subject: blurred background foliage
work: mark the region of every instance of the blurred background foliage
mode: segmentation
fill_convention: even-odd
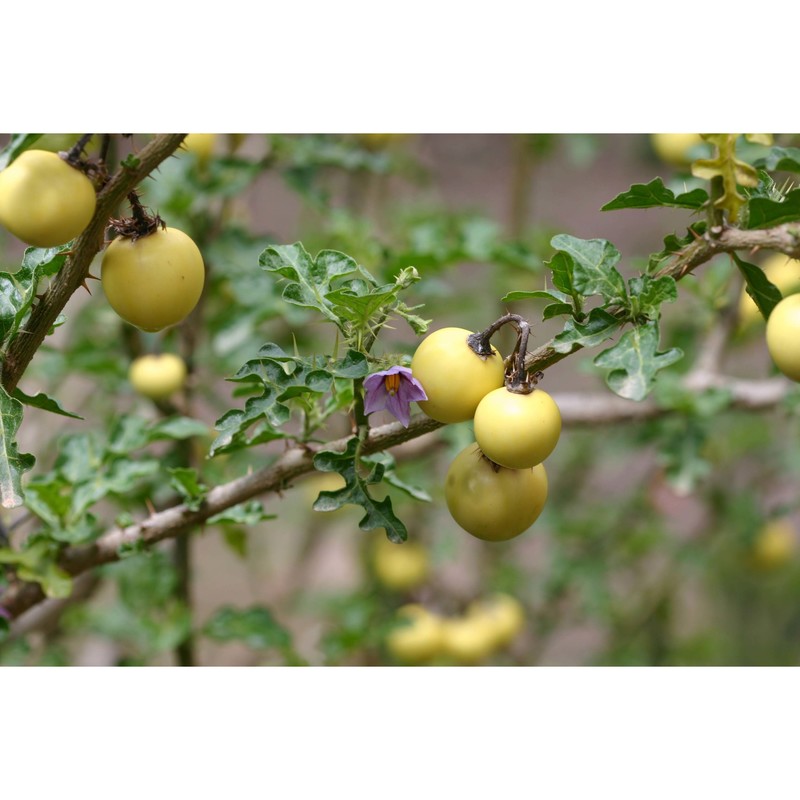
[[[444,505],[443,480],[450,460],[471,438],[470,423],[454,425],[393,450],[398,477],[427,491],[431,503],[385,487],[410,533],[406,545],[390,545],[381,531],[360,532],[358,509],[321,513],[310,510],[318,491],[334,487],[330,475],[312,474],[241,513],[145,552],[134,552],[75,585],[81,598],[50,618],[0,632],[0,664],[392,665],[399,664],[592,665],[789,665],[800,658],[800,561],[797,556],[800,407],[795,396],[763,413],[731,411],[712,390],[688,396],[677,380],[691,368],[711,329],[740,303],[741,281],[727,257],[719,257],[679,285],[679,301],[664,309],[662,343],[684,349],[684,360],[660,375],[655,395],[665,413],[651,420],[567,428],[547,464],[551,495],[534,528],[508,543],[482,543],[457,528]],[[25,391],[43,390],[86,419],[68,420],[30,408],[20,431],[21,449],[38,455],[33,484],[66,450],[94,447],[112,470],[113,432],[133,418],[155,423],[175,410],[208,426],[239,402],[228,378],[267,341],[304,354],[332,352],[333,327],[284,301],[273,277],[258,267],[259,255],[269,244],[301,241],[307,250],[341,249],[386,283],[407,265],[417,267],[422,279],[409,293],[433,326],[485,327],[508,309],[533,322],[536,347],[559,331],[555,321],[541,322],[542,301],[500,302],[508,291],[545,288],[553,234],[608,238],[622,253],[622,273],[636,274],[669,234],[683,235],[694,216],[682,210],[599,212],[600,207],[633,184],[658,177],[683,191],[695,185],[685,165],[707,145],[694,139],[680,147],[646,135],[195,135],[142,186],[144,203],[194,238],[204,254],[210,280],[200,307],[185,325],[158,335],[134,333],[101,301],[99,283],[67,304],[66,322],[39,352],[25,377]],[[133,518],[174,503],[180,494],[147,465],[193,466],[209,487],[261,466],[280,443],[206,458],[212,434],[144,447],[134,476],[119,481],[104,500],[108,520]],[[178,351],[190,365],[189,387],[171,406],[136,395],[127,379],[128,365],[137,354]],[[758,379],[774,374],[763,341],[763,323],[740,312],[724,348],[724,373]],[[607,390],[588,350],[549,368],[543,384],[550,393]],[[412,354],[418,340],[403,322],[382,333],[375,352]],[[32,516],[19,509],[2,518],[7,537],[18,543],[34,530]],[[23,250],[19,243],[0,231],[0,268],[13,273]],[[68,147],[78,136],[47,136],[37,146]],[[347,420],[332,420],[326,436],[347,435]],[[147,137],[135,134],[128,147],[141,148]]]

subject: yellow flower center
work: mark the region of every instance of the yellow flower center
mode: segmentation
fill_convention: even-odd
[[[385,376],[384,380],[386,391],[392,396],[396,395],[399,390],[401,378],[399,372]]]

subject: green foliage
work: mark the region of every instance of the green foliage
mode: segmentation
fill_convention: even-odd
[[[275,620],[270,610],[262,606],[240,609],[226,606],[217,610],[204,626],[203,633],[210,638],[218,642],[241,641],[250,647],[257,650],[277,649],[284,650],[290,648],[292,640],[289,632]]]
[[[20,506],[23,502],[22,475],[34,466],[35,460],[33,455],[19,452],[16,442],[16,435],[22,420],[23,408],[18,400],[8,395],[4,388],[0,387],[0,504],[3,508],[10,509]]]
[[[615,199],[604,205],[601,209],[605,211],[632,208],[642,209],[657,207],[668,207],[685,208],[694,210],[699,209],[708,201],[708,194],[704,189],[698,188],[677,195],[664,185],[661,178],[656,178],[647,184],[633,184],[629,190],[618,195]]]
[[[377,501],[370,495],[367,487],[381,482],[386,471],[386,464],[381,461],[373,462],[372,469],[365,477],[359,471],[359,459],[357,455],[359,444],[359,437],[353,437],[348,442],[345,452],[325,450],[318,452],[314,457],[314,468],[322,472],[336,472],[344,478],[345,486],[338,490],[322,490],[313,505],[314,511],[327,512],[334,511],[347,504],[360,505],[366,513],[358,523],[361,530],[385,529],[387,537],[393,542],[400,543],[407,539],[407,531],[405,526],[396,516],[393,510],[391,498],[387,497]]]
[[[773,308],[782,298],[780,290],[770,282],[762,269],[741,259],[735,252],[733,259],[745,279],[746,291],[756,304],[763,317],[767,320]]]

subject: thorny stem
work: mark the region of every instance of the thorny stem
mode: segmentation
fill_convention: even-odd
[[[86,146],[94,134],[89,133],[82,136],[69,151],[64,158],[65,161],[75,168],[81,169],[83,165],[81,157]]]

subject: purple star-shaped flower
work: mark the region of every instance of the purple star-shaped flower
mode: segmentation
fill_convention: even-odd
[[[402,423],[407,428],[410,421],[410,403],[415,401],[426,400],[427,396],[421,384],[413,377],[410,369],[402,366],[393,366],[387,370],[376,372],[366,377],[364,381],[365,395],[365,404],[364,411],[368,415],[377,411],[386,409]]]

